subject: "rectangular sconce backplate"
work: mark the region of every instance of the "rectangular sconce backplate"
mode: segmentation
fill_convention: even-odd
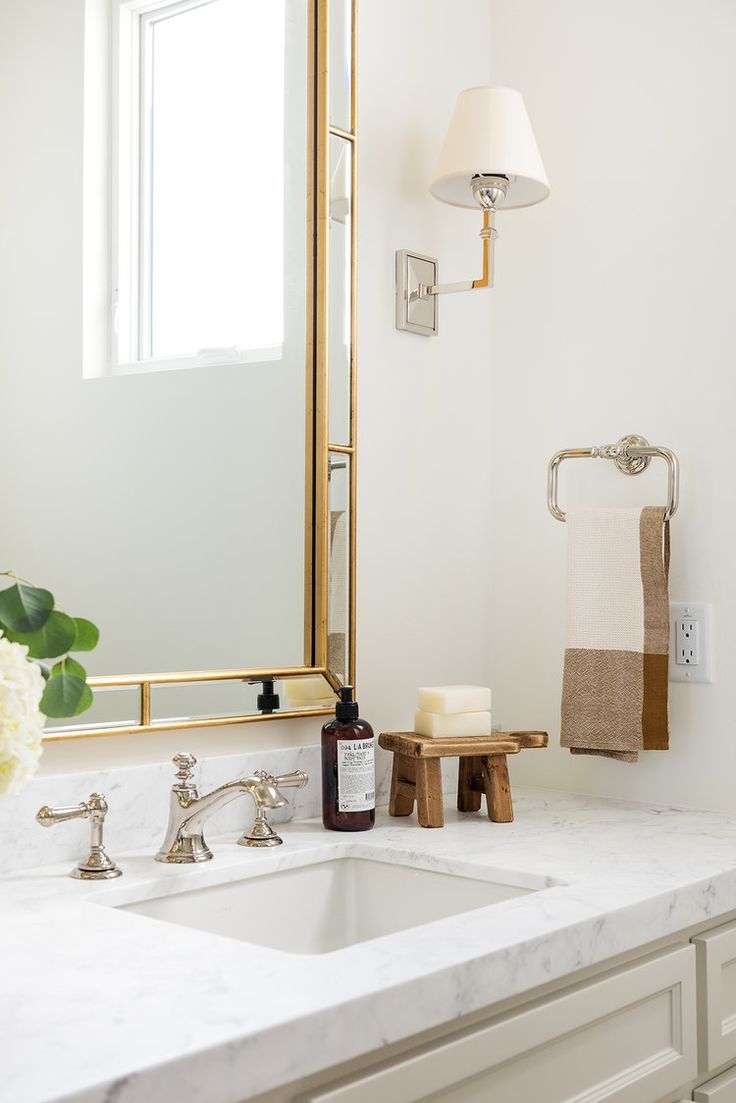
[[[438,298],[436,294],[410,301],[410,294],[417,291],[420,285],[432,287],[438,284],[438,259],[405,250],[397,250],[396,255],[396,329],[428,336],[438,335]]]

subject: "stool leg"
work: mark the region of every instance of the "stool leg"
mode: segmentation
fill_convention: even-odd
[[[415,759],[394,752],[389,807],[389,815],[397,817],[411,815],[413,810],[416,796],[416,776]]]
[[[488,816],[492,822],[512,822],[514,817],[506,755],[489,755],[483,757],[483,774]]]
[[[474,778],[480,778],[483,774],[483,762],[480,756],[459,757],[459,766],[457,802],[457,809],[462,812],[477,812],[481,807],[482,796],[480,791],[473,789],[472,785]]]
[[[416,759],[416,790],[417,796],[418,818],[420,825],[428,828],[444,826],[441,762],[438,758],[426,759]]]

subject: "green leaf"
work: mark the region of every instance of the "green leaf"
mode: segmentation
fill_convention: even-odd
[[[40,704],[41,712],[48,717],[61,718],[76,716],[85,711],[90,707],[93,701],[93,695],[83,678],[67,672],[53,674],[46,685]]]
[[[86,681],[87,673],[84,667],[72,657],[68,656],[54,665],[50,673],[53,678],[65,673],[73,675]]]
[[[0,592],[0,622],[11,631],[17,633],[29,633],[40,629],[47,621],[54,605],[54,597],[49,591],[16,582],[14,585]]]
[[[29,646],[29,656],[37,659],[44,658],[52,658],[65,654],[73,644],[77,633],[75,621],[70,617],[58,611],[54,610],[40,629],[27,633],[7,631],[6,635],[9,640]]]
[[[90,651],[95,648],[99,640],[99,630],[95,624],[88,620],[83,618],[73,618],[76,626],[76,636],[73,644],[70,649],[74,651]]]
[[[38,660],[36,666],[38,666],[45,681],[48,681],[51,676],[51,670],[48,665]]]

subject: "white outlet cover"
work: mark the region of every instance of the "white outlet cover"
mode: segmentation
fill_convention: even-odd
[[[669,663],[669,680],[693,683],[712,683],[713,679],[712,608],[710,604],[697,602],[683,603],[670,602],[670,640]],[[692,666],[676,664],[676,649],[675,626],[679,618],[690,618],[698,621],[698,636],[699,664]]]

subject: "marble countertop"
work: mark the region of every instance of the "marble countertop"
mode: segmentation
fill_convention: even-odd
[[[3,1103],[138,1103],[175,1098],[182,1103],[234,1103],[472,1012],[736,908],[736,817],[528,790],[516,794],[514,824],[490,824],[481,813],[461,816],[449,810],[445,830],[421,830],[413,819],[392,820],[380,812],[373,832],[353,835],[328,833],[312,821],[285,826],[283,847],[258,852],[210,839],[216,859],[200,866],[168,867],[153,862],[150,854],[114,855],[126,871],[123,878],[103,884],[72,881],[68,864],[0,877],[0,1049]],[[498,877],[547,886],[538,891],[326,954],[294,955],[105,907],[105,894],[160,895],[274,871],[343,854],[408,861],[420,868]]]

